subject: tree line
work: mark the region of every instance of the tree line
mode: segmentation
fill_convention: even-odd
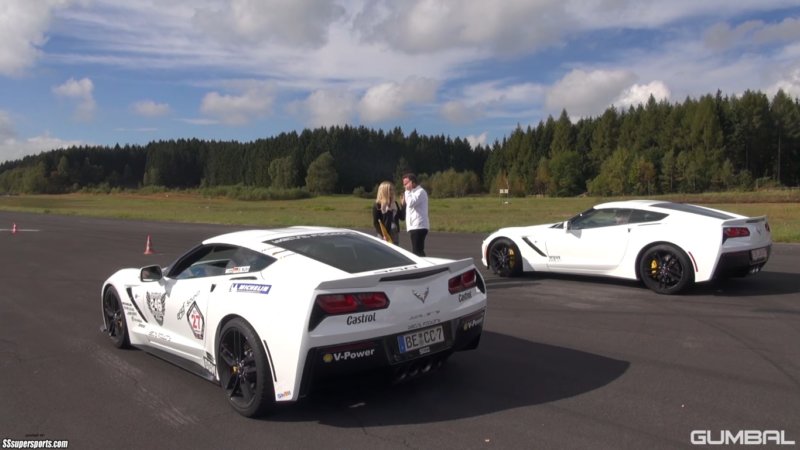
[[[646,104],[622,110],[610,106],[601,116],[571,121],[567,111],[524,129],[519,126],[504,140],[473,149],[465,139],[404,133],[399,127],[387,132],[360,127],[339,126],[292,132],[248,142],[183,139],[152,142],[146,145],[80,146],[46,152],[0,164],[0,193],[65,193],[89,189],[110,190],[155,187],[170,189],[215,188],[225,186],[278,190],[300,189],[312,193],[366,193],[384,180],[397,180],[404,171],[416,171],[434,196],[457,196],[508,189],[513,195],[645,195],[680,192],[698,192],[800,184],[800,101],[780,91],[771,99],[761,92],[748,91],[739,96],[708,95],[674,104],[651,97]]]

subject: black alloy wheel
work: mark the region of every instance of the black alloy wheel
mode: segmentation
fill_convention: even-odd
[[[108,288],[103,297],[103,310],[105,330],[115,347],[120,348],[128,348],[130,344],[127,328],[126,320],[123,308],[117,292],[113,287]]]
[[[518,247],[512,242],[504,237],[491,244],[488,254],[489,265],[491,270],[496,274],[502,277],[519,276],[522,272],[522,262],[520,253]]]
[[[271,372],[267,364],[265,352],[255,332],[248,323],[238,317],[226,323],[221,332],[218,347],[218,369],[220,382],[232,407],[243,416],[254,417],[262,415],[270,410],[274,406],[275,400]]]
[[[639,273],[645,286],[657,293],[668,295],[679,293],[686,289],[693,280],[693,269],[688,257],[683,251],[671,245],[661,243],[646,250],[640,261]]]

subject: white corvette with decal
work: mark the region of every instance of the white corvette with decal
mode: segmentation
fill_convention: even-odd
[[[422,372],[418,367],[438,367],[455,352],[477,348],[482,332],[487,302],[485,282],[470,258],[458,261],[420,257],[367,234],[351,230],[315,227],[295,227],[271,230],[249,230],[212,237],[164,267],[157,265],[119,270],[103,283],[101,291],[103,330],[117,347],[133,346],[158,356],[220,385],[232,408],[247,417],[268,414],[278,402],[298,401],[321,379],[343,374],[388,369],[402,380]]]

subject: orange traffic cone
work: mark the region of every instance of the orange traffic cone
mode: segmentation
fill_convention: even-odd
[[[147,237],[146,243],[146,247],[144,253],[146,255],[153,254],[155,253],[151,245],[151,237],[149,234]]]
[[[14,223],[12,224],[12,228],[11,232],[12,234],[16,234],[17,232],[17,227],[16,223]]]

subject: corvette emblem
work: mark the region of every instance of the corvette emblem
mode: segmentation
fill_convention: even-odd
[[[414,290],[412,290],[413,295],[423,303],[424,303],[427,297],[429,292],[429,288],[426,288],[424,292],[420,293]]]

